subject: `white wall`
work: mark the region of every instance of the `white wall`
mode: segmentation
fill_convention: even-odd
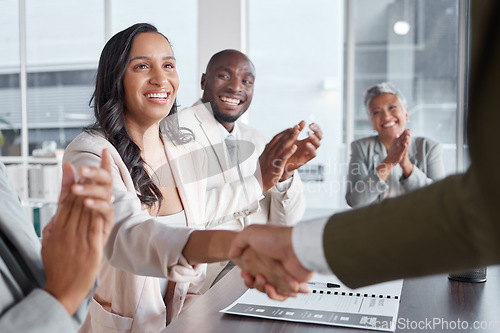
[[[207,63],[212,55],[224,49],[235,49],[246,52],[246,0],[198,0],[198,55],[199,63],[198,68],[199,74],[204,73]]]

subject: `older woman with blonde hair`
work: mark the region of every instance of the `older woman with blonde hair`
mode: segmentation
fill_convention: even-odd
[[[440,144],[428,138],[411,136],[410,129],[406,128],[408,120],[408,109],[405,97],[390,83],[379,83],[367,89],[364,95],[364,102],[371,122],[378,135],[364,138],[352,142],[346,193],[346,200],[349,205],[354,208],[380,201],[388,197],[394,197],[418,188],[428,185],[434,181],[444,177],[445,173],[442,158],[442,148]]]

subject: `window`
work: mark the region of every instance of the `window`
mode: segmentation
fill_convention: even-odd
[[[27,0],[25,16],[26,28],[27,105],[29,136],[29,154],[52,140],[59,148],[63,148],[80,132],[82,127],[89,125],[93,119],[93,114],[88,104],[93,90],[97,62],[104,40],[104,5],[100,0],[82,1],[52,1],[51,5],[35,0]]]
[[[269,2],[249,0],[248,5],[248,53],[256,68],[256,76],[254,98],[248,113],[249,123],[263,132],[269,139],[280,131],[303,120],[320,124],[325,136],[317,156],[308,166],[303,168],[302,178],[312,180],[304,182],[308,211],[314,211],[320,214],[330,213],[332,209],[343,202],[342,183],[338,168],[344,153],[341,143],[342,132],[343,60],[343,3],[339,1],[327,1],[317,0],[306,2],[275,1]]]
[[[98,60],[106,39],[106,22],[111,22],[111,35],[137,22],[148,22],[153,24],[169,38],[178,59],[178,69],[181,81],[178,102],[183,106],[191,105],[196,99],[198,94],[197,59],[197,0],[179,2],[153,1],[141,7],[134,1],[112,1],[108,13],[103,0],[75,1],[54,0],[42,2],[36,0],[2,1],[2,11],[4,18],[0,23],[0,93],[3,105],[0,111],[0,153],[4,156],[22,156],[23,121],[21,110],[20,67],[25,65],[27,85],[26,98],[28,142],[26,156],[43,147],[65,148],[83,128],[93,122],[93,110],[88,106],[93,90]],[[25,23],[25,63],[21,64],[20,49],[20,21],[21,15]]]
[[[56,149],[63,149],[87,126],[94,122],[93,111],[88,105],[93,92],[98,61],[102,49],[107,39],[107,31],[113,34],[135,23],[142,22],[152,23],[169,38],[178,59],[178,68],[181,84],[178,99],[179,104],[186,106],[194,102],[198,96],[197,57],[197,0],[186,0],[181,2],[149,1],[147,6],[138,6],[136,1],[72,0],[68,1],[60,0],[40,1],[34,0],[0,1],[2,13],[0,24],[0,96],[2,103],[0,110],[0,160],[6,163],[9,174],[16,184],[18,192],[26,207],[43,209],[57,201],[61,165],[59,157],[34,157]],[[32,211],[37,220],[47,219],[40,217],[48,214]],[[54,190],[49,194],[45,193],[47,189]]]
[[[456,171],[457,118],[459,82],[459,0],[417,0],[413,1],[401,0],[390,1],[354,0],[352,4],[353,15],[354,49],[354,139],[376,134],[371,127],[363,101],[363,94],[366,88],[377,83],[387,81],[393,83],[407,99],[409,111],[409,121],[408,126],[412,131],[412,136],[426,136],[443,144],[443,159],[448,173]]]
[[[2,1],[2,17],[0,35],[0,99],[2,103],[0,110],[0,155],[19,155],[20,151],[13,148],[13,144],[18,138],[20,134],[19,125],[21,121],[20,102],[21,98],[19,80],[19,71],[20,61],[19,56],[20,52],[19,37],[19,27],[18,4],[14,1]]]
[[[408,100],[412,135],[429,137],[443,144],[443,157],[447,173],[457,172],[457,148],[460,138],[457,134],[462,115],[459,110],[464,101],[458,92],[466,90],[460,84],[461,68],[465,67],[465,60],[459,57],[462,40],[460,24],[466,25],[466,20],[458,20],[465,14],[460,5],[464,0],[383,0],[287,1],[268,2],[248,0],[248,54],[255,64],[257,74],[254,98],[249,113],[249,123],[258,128],[269,137],[303,119],[319,123],[324,131],[324,138],[317,157],[301,170],[307,201],[306,219],[312,217],[348,208],[345,202],[345,179],[348,165],[350,142],[356,139],[374,134],[363,103],[363,93],[367,87],[379,82],[390,81],[398,87]]]

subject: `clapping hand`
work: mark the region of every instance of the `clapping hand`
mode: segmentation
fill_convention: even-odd
[[[46,274],[46,284],[44,289],[60,301],[70,315],[74,313],[82,301],[89,293],[95,281],[101,261],[103,248],[114,223],[112,196],[111,160],[107,152],[103,150],[101,168],[84,167],[80,169],[81,178],[79,182],[75,184],[75,173],[71,164],[64,164],[63,169],[63,176],[61,192],[57,211],[50,223],[44,230],[42,245],[42,259]]]
[[[405,158],[408,158],[408,149],[410,142],[410,130],[406,128],[399,137],[394,139],[390,147],[389,148],[387,157],[386,162],[394,165],[402,163]]]
[[[263,192],[265,192],[274,186],[281,178],[285,169],[286,164],[288,160],[297,150],[296,140],[300,132],[304,126],[297,125],[281,132],[274,137],[266,146],[259,158],[258,167],[256,172],[256,176],[262,187]]]
[[[318,125],[313,123],[309,127],[312,132],[308,132],[308,137],[302,140],[297,140],[299,133],[305,128],[305,121],[301,121],[300,123],[291,128],[285,130],[276,135],[266,146],[263,152],[259,158],[259,167],[256,173],[264,192],[268,190],[272,187],[279,181],[283,181],[291,177],[296,169],[305,164],[316,156],[316,150],[319,148],[322,137],[322,132]]]
[[[410,133],[410,129],[406,129],[398,138],[394,140],[389,149],[388,154],[388,159],[390,155],[393,159],[395,164],[399,164],[403,170],[404,175],[407,179],[412,172],[413,168],[413,164],[411,162],[409,158],[409,148],[411,136]]]
[[[409,129],[405,129],[399,137],[394,139],[391,144],[387,152],[387,156],[377,168],[378,173],[380,178],[384,181],[386,181],[393,167],[399,164],[402,167],[405,178],[409,177],[413,169],[413,165],[410,160],[408,154],[410,142],[411,137]]]
[[[320,128],[317,124],[313,123],[308,126],[312,132],[308,132],[308,137],[302,140],[296,140],[295,144],[297,148],[294,154],[287,160],[282,177],[281,177],[280,181],[283,181],[293,176],[294,171],[311,160],[316,156],[316,151],[320,146],[320,142],[322,139],[323,134]],[[301,121],[299,125],[301,132],[305,125],[305,121]]]

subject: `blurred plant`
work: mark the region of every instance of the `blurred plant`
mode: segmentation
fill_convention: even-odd
[[[0,132],[0,146],[3,146],[5,142],[5,139],[3,135],[1,129]],[[11,124],[7,121],[2,118],[0,118],[0,124],[4,124],[10,127],[11,127]]]

